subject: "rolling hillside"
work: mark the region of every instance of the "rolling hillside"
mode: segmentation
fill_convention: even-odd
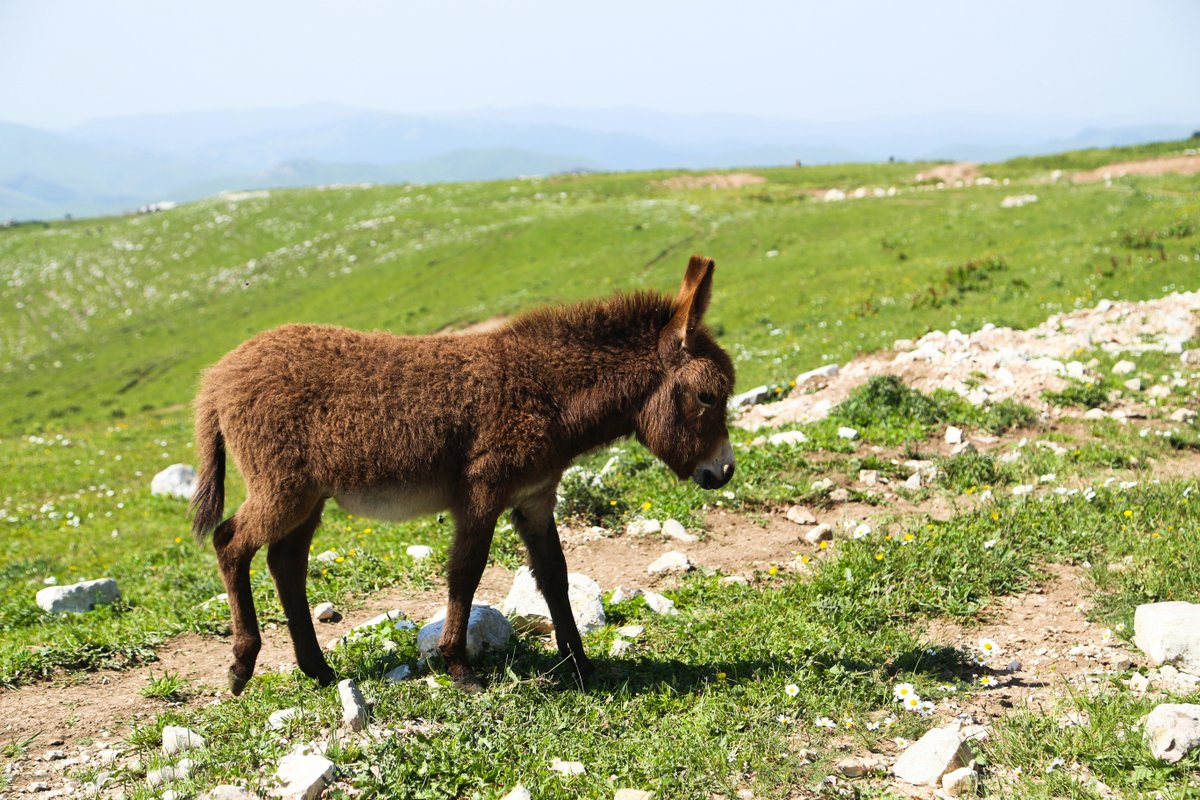
[[[1140,298],[1199,286],[1200,214],[1196,176],[1162,175],[1077,184],[1051,176],[1126,159],[1185,152],[1187,142],[1120,149],[1087,151],[989,165],[961,187],[916,179],[923,165],[853,165],[757,170],[745,186],[714,189],[702,175],[663,184],[669,173],[582,175],[473,184],[343,187],[229,194],[152,215],[21,226],[0,231],[0,362],[0,430],[12,433],[124,416],[188,403],[199,371],[250,334],[287,321],[311,321],[420,334],[513,313],[537,304],[594,296],[620,289],[673,289],[691,251],[714,255],[719,267],[711,320],[737,360],[741,387],[779,378],[934,328],[1033,324],[1057,310],[1107,297]],[[1001,207],[1005,196],[1036,194],[1039,201],[1019,208]],[[829,188],[851,194],[843,203],[822,201]]]

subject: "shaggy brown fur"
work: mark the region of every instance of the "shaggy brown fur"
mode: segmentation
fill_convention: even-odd
[[[734,383],[732,362],[700,322],[711,293],[713,262],[697,256],[690,261],[679,297],[645,293],[534,311],[496,332],[462,336],[401,337],[313,325],[288,325],[260,334],[223,358],[206,373],[195,407],[199,481],[193,504],[196,535],[212,533],[230,604],[234,636],[230,689],[238,694],[252,675],[261,642],[249,582],[249,564],[263,545],[288,621],[300,669],[325,684],[335,679],[315,639],[305,588],[309,546],[326,500],[332,498],[352,513],[395,519],[449,509],[457,528],[448,568],[449,602],[440,648],[453,679],[469,689],[478,685],[465,654],[466,621],[499,515],[508,507],[556,626],[559,648],[583,680],[592,673],[567,600],[566,567],[553,517],[556,487],[563,470],[581,453],[621,437],[635,435],[680,477],[717,489],[734,472],[723,410]],[[246,481],[247,499],[234,516],[221,523],[226,449]]]

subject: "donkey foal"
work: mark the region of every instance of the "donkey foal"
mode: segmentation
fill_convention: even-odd
[[[711,297],[713,261],[693,256],[677,297],[653,293],[619,294],[608,300],[534,310],[499,331],[475,335],[401,337],[315,325],[288,325],[260,334],[228,354],[205,374],[195,407],[199,480],[192,504],[196,536],[211,534],[230,604],[234,641],[228,686],[238,695],[252,676],[261,641],[248,576],[252,557],[263,545],[287,620],[300,670],[325,685],[336,679],[317,642],[306,595],[307,556],[326,501],[331,498],[352,514],[395,520],[449,509],[457,526],[448,569],[449,602],[439,647],[454,682],[467,690],[481,687],[465,656],[466,623],[499,515],[508,508],[556,627],[559,651],[583,682],[592,674],[569,604],[566,565],[554,519],[555,491],[563,471],[578,454],[632,434],[681,478],[713,490],[729,482],[735,467],[724,414],[734,380],[732,362],[700,321]],[[244,478],[248,497],[233,516],[223,521],[225,457],[228,450]]]

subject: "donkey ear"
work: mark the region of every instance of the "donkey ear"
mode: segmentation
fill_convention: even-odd
[[[663,334],[664,341],[673,340],[681,346],[686,347],[692,335],[699,324],[708,306],[711,297],[712,277],[715,265],[712,259],[693,254],[688,265],[679,294],[673,305],[673,315]]]

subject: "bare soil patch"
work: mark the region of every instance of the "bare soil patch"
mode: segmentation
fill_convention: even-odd
[[[999,682],[994,688],[947,704],[954,713],[970,714],[982,723],[1011,709],[1044,708],[1049,711],[1062,691],[1085,692],[1101,683],[1099,676],[1146,664],[1143,654],[1116,636],[1104,641],[1104,629],[1087,621],[1091,588],[1083,568],[1055,564],[1048,568],[1050,578],[1031,592],[1002,598],[981,626],[967,628],[942,620],[933,620],[924,633],[929,642],[977,652],[979,639],[993,640],[1001,650],[979,671],[980,676],[993,675]],[[1006,670],[1011,661],[1016,670]]]
[[[969,162],[957,162],[950,164],[943,164],[932,167],[919,173],[915,177],[916,182],[933,181],[940,181],[950,184],[960,180],[966,183],[972,182],[982,174],[977,163]]]
[[[1179,155],[1124,162],[1116,162],[1091,170],[1079,172],[1072,175],[1072,181],[1076,183],[1090,182],[1134,175],[1152,176],[1169,174],[1190,175],[1200,173],[1200,155]]]
[[[686,189],[726,189],[763,184],[768,181],[765,177],[749,173],[727,173],[723,174],[691,175],[689,174],[681,175],[655,182],[654,185],[673,190]]]

